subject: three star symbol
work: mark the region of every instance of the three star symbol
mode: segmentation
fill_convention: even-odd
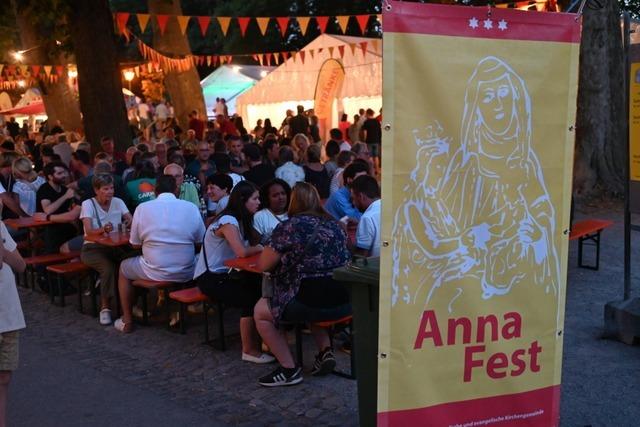
[[[470,28],[475,29],[479,28],[481,22],[484,29],[489,30],[494,28],[494,22],[492,19],[488,18],[482,21],[479,20],[475,17],[473,17],[467,21]],[[508,22],[503,19],[497,22],[497,27],[500,31],[504,31],[508,29]]]

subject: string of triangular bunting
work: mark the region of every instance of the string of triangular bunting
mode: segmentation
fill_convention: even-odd
[[[318,55],[325,53],[330,57],[335,57],[344,58],[346,51],[345,47],[348,46],[351,55],[361,55],[367,57],[369,46],[377,55],[381,54],[380,39],[374,39],[357,43],[345,44],[323,48],[311,49],[305,49],[297,51],[285,51],[262,53],[231,55],[189,55],[178,58],[170,57],[159,52],[138,39],[138,46],[142,56],[152,64],[158,68],[168,71],[176,70],[183,71],[193,67],[193,66],[206,64],[210,66],[229,64],[233,61],[234,57],[251,57],[262,66],[278,65],[292,57],[293,63],[299,59],[303,64],[307,54],[312,58]]]
[[[292,17],[288,16],[268,17],[242,17],[204,16],[130,13],[126,12],[114,12],[114,21],[119,33],[123,35],[128,39],[130,34],[130,23],[136,22],[142,34],[150,27],[149,22],[155,23],[155,28],[163,35],[170,20],[176,20],[182,34],[185,34],[190,23],[197,25],[203,38],[209,32],[213,22],[217,22],[217,26],[224,36],[226,37],[233,22],[244,38],[250,23],[254,22],[261,34],[265,35],[270,26],[277,29],[284,39],[289,31],[300,31],[302,35],[306,35],[311,19],[315,22],[320,33],[325,33],[329,22],[334,19],[342,33],[346,34],[350,22],[355,22],[362,35],[366,33],[371,18],[377,19],[378,23],[382,23],[382,15],[374,14]]]
[[[57,82],[62,75],[66,73],[67,65],[35,65],[13,64],[4,64],[0,63],[0,86],[4,88],[12,88],[35,85],[39,81]]]

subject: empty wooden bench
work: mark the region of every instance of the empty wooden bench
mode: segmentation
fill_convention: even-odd
[[[199,303],[203,303],[204,325],[204,339],[205,343],[210,343],[209,332],[208,310],[212,302],[206,295],[202,293],[198,287],[193,287],[175,291],[169,293],[169,298],[180,303],[180,331],[182,334],[186,333],[186,309],[188,305]],[[222,351],[226,350],[224,327],[224,306],[219,302],[217,302],[218,324],[218,336],[217,340],[218,344],[217,348]]]
[[[29,287],[29,277],[34,276],[35,268],[39,266],[45,266],[63,263],[80,257],[80,251],[74,251],[67,253],[58,253],[34,256],[25,258],[26,269],[23,275],[23,282],[25,287]],[[36,278],[31,277],[31,289],[35,290]],[[51,283],[49,283],[49,287],[51,290]]]
[[[66,277],[76,275],[85,275],[90,274],[94,271],[91,268],[80,261],[66,263],[46,266],[47,271],[57,277],[56,283],[60,299],[60,306],[65,307],[64,283],[63,280]],[[90,288],[92,303],[92,314],[95,318],[98,316],[95,286],[91,283]],[[79,286],[78,291],[78,308],[81,313],[84,313],[82,298],[82,290]],[[52,283],[51,282],[49,287],[51,302],[54,302],[55,296]]]
[[[594,270],[599,270],[600,242],[600,237],[603,230],[613,225],[613,221],[597,219],[587,219],[585,220],[577,221],[572,225],[569,240],[578,240],[578,267]],[[596,250],[595,265],[588,265],[583,263],[583,245],[586,241],[589,246],[595,246]]]

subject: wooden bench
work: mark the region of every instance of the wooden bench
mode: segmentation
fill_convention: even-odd
[[[68,276],[86,274],[90,274],[94,271],[90,267],[80,261],[77,261],[60,264],[50,265],[46,268],[48,272],[57,276],[57,286],[60,297],[60,306],[64,307],[65,303],[64,286],[63,279]],[[98,313],[95,287],[91,283],[89,288],[90,288],[92,303],[92,313],[93,317],[97,317]],[[81,313],[84,313],[82,298],[82,291],[81,287],[78,287],[78,308]],[[55,297],[53,290],[53,286],[50,285],[50,295],[51,301],[53,304]]]
[[[311,322],[312,325],[323,328],[328,329],[331,346],[333,348],[333,336],[334,330],[337,325],[343,325],[352,326],[352,314],[344,317],[332,320],[317,322]],[[299,322],[295,323],[296,357],[297,364],[301,367],[303,366],[302,332],[304,324]],[[334,369],[333,374],[348,379],[355,379],[355,347],[353,341],[353,337],[351,337],[352,341],[351,344],[352,346],[350,356],[350,373],[347,373]],[[288,322],[282,322],[286,324]]]
[[[202,293],[198,287],[193,287],[175,291],[169,293],[169,298],[180,303],[180,333],[186,334],[186,307],[192,304],[203,303],[204,325],[204,342],[209,343],[216,342],[209,339],[209,330],[208,311],[212,302],[209,297]],[[222,351],[226,350],[224,327],[224,306],[219,302],[217,302],[218,324],[218,336],[217,340],[218,344],[217,348]]]
[[[165,304],[165,311],[167,323],[167,328],[170,329],[169,293],[172,289],[184,287],[185,283],[164,281],[141,280],[141,279],[132,281],[132,286],[137,288],[143,290],[142,307],[143,316],[142,323],[145,325],[149,325],[148,316],[148,310],[147,295],[150,290],[156,290],[163,293]]]
[[[29,286],[29,278],[31,275],[31,289],[35,290],[36,279],[33,277],[35,272],[34,269],[39,266],[44,266],[63,263],[80,257],[80,250],[67,253],[58,253],[34,256],[25,258],[26,269],[23,274],[24,282],[24,286],[28,288]],[[51,284],[48,279],[50,291],[51,293]]]
[[[578,267],[594,270],[599,270],[600,243],[600,235],[603,230],[613,225],[613,221],[597,219],[587,219],[585,220],[577,221],[572,225],[569,240],[578,240]],[[588,265],[583,263],[583,245],[586,241],[588,245],[596,247],[595,265]]]

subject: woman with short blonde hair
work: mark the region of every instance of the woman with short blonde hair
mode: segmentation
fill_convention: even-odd
[[[12,166],[13,175],[16,181],[13,187],[13,192],[18,194],[20,206],[24,212],[31,216],[36,210],[36,192],[46,181],[43,177],[38,175],[33,169],[33,163],[26,157],[19,157],[13,161]]]

